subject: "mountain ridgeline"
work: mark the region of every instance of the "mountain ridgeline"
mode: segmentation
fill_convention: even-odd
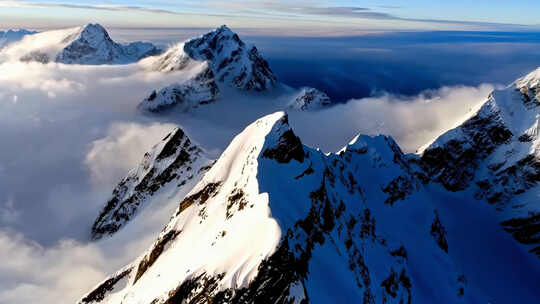
[[[89,24],[80,27],[37,33],[24,31],[0,33],[0,48],[3,40],[14,40],[1,51],[8,58],[23,62],[37,62],[45,64],[52,62],[73,65],[115,65],[134,64],[143,72],[157,72],[168,74],[171,80],[165,86],[149,91],[147,96],[142,96],[138,108],[142,112],[162,113],[172,109],[178,109],[185,112],[214,103],[223,98],[224,92],[232,90],[254,94],[278,90],[287,91],[291,96],[289,102],[282,107],[292,110],[308,111],[321,109],[331,105],[330,99],[325,93],[314,88],[304,88],[296,90],[278,82],[268,62],[256,47],[243,41],[240,36],[225,25],[203,35],[177,44],[163,50],[149,42],[135,42],[123,44],[114,41],[105,28],[98,24]],[[22,41],[18,41],[27,36],[32,36]]]
[[[153,92],[141,102],[139,108],[153,112],[158,112],[179,106],[186,110],[214,102],[218,98],[221,86],[234,88],[245,91],[254,91],[258,92],[272,89],[277,84],[277,80],[268,63],[261,55],[256,47],[248,45],[242,41],[238,35],[230,30],[226,25],[221,27],[200,37],[189,40],[172,47],[154,61],[151,67],[155,70],[168,73],[189,70],[196,64],[204,63],[204,67],[192,79],[182,83],[175,84]]]
[[[513,248],[529,256],[534,263],[540,263],[540,208],[538,201],[540,174],[540,69],[504,88],[493,92],[478,111],[460,126],[443,134],[420,155],[405,155],[391,137],[359,135],[339,152],[326,154],[317,149],[305,146],[289,125],[287,113],[277,112],[257,120],[240,133],[216,161],[211,161],[180,129],[170,134],[146,156],[144,162],[123,180],[94,225],[94,238],[112,235],[129,222],[139,208],[150,203],[160,189],[184,187],[178,206],[152,246],[138,258],[111,276],[81,298],[80,303],[351,303],[487,303],[499,292],[485,284],[492,276],[503,276],[503,268],[492,264],[491,273],[478,273],[475,265],[483,261],[469,262],[468,257],[485,249],[487,236],[499,235],[500,243],[488,244],[502,251]],[[483,215],[459,211],[464,202],[490,210]],[[459,234],[459,230],[482,216],[489,219],[480,226],[467,226],[466,234]],[[515,296],[526,304],[535,299],[530,295],[521,294]],[[215,34],[206,37],[218,51],[221,44],[212,42]]]
[[[8,45],[8,44],[22,40],[25,36],[35,34],[38,32],[23,29],[15,30],[10,30],[12,29],[5,31],[0,31],[0,49]]]
[[[93,65],[114,64],[126,64],[136,62],[143,58],[160,54],[162,51],[151,43],[145,42],[135,42],[127,44],[120,44],[112,40],[105,28],[98,24],[88,24],[84,26],[63,30],[54,31],[52,36],[49,31],[32,35],[31,40],[24,45],[22,50],[15,52],[21,62],[39,62],[44,63],[55,62],[67,64]]]

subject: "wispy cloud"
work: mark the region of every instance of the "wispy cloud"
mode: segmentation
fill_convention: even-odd
[[[119,5],[90,5],[62,3],[45,2],[27,1],[10,0],[4,1],[5,0],[0,0],[0,6],[9,7],[56,7],[61,8],[84,9],[92,10],[115,11],[136,11],[160,14],[181,15],[185,15],[189,14],[189,13],[163,9],[139,6],[131,6]]]
[[[108,1],[104,4],[77,4],[73,2],[29,0],[0,0],[0,7],[25,7],[62,8],[117,12],[134,12],[169,15],[217,17],[226,21],[236,23],[248,20],[276,20],[282,23],[293,23],[310,22],[314,24],[321,24],[321,18],[325,18],[323,24],[333,24],[333,28],[340,24],[350,29],[359,26],[366,30],[369,26],[386,30],[398,27],[402,29],[428,29],[435,30],[439,29],[452,30],[468,29],[483,30],[520,30],[535,29],[536,27],[518,24],[491,22],[433,19],[406,17],[399,16],[400,7],[394,6],[376,6],[372,7],[360,6],[330,6],[325,2],[318,0],[300,0],[296,1],[270,0],[255,1],[247,0],[204,0],[196,2],[189,1],[169,2],[157,4],[153,3],[146,5],[126,5],[122,2]],[[215,24],[218,20],[210,21],[198,20],[200,21]],[[265,26],[273,26],[269,24]]]
[[[504,23],[473,21],[432,19],[418,18],[407,18],[365,7],[351,6],[322,6],[320,1],[306,1],[288,2],[280,0],[252,1],[238,0],[226,1],[219,0],[206,3],[208,6],[224,8],[239,12],[256,12],[270,14],[270,12],[278,14],[287,14],[291,16],[321,16],[351,19],[364,19],[411,22],[424,23],[447,24],[492,27],[506,27],[519,28],[530,27],[527,25]],[[378,8],[395,10],[401,8],[397,6],[378,6]]]

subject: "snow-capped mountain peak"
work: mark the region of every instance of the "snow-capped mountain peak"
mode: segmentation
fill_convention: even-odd
[[[26,62],[29,61],[35,61],[43,63],[54,61],[66,64],[81,64],[90,65],[113,64],[126,64],[136,62],[143,58],[160,54],[161,50],[157,48],[152,44],[147,42],[135,42],[127,44],[121,44],[113,41],[105,28],[98,24],[88,24],[84,26],[59,30],[47,31],[31,35],[26,35],[24,40],[10,44],[3,49],[1,54],[9,58]]]
[[[114,189],[112,196],[101,211],[92,228],[92,239],[96,240],[108,235],[112,235],[124,226],[143,208],[147,205],[152,196],[159,192],[169,195],[183,195],[201,179],[203,175],[210,167],[212,161],[203,150],[192,142],[182,129],[176,129],[154,146],[151,152],[145,154],[141,164],[130,172]]]
[[[142,110],[152,112],[160,112],[175,107],[180,107],[184,111],[188,111],[193,108],[212,103],[216,100],[220,91],[218,86],[214,79],[214,75],[211,69],[204,64],[200,72],[193,78],[180,83],[172,84],[163,88],[158,91],[154,90],[137,106]]]
[[[315,88],[304,87],[300,91],[288,107],[288,108],[292,109],[305,111],[312,110],[318,110],[331,105],[331,100],[327,94]]]
[[[520,90],[522,94],[523,99],[526,105],[527,106],[532,108],[540,106],[540,67],[526,76],[517,80],[514,84],[516,88]]]
[[[270,88],[275,85],[277,80],[270,68],[268,63],[260,54],[256,47],[245,44],[236,33],[232,32],[227,26],[223,25],[215,30],[200,37],[189,40],[183,43],[171,48],[152,64],[154,69],[166,72],[185,69],[192,61],[207,61],[212,70],[218,83],[223,83],[240,89],[261,91]]]
[[[150,43],[137,42],[126,45],[122,45],[115,42],[111,39],[105,28],[98,24],[88,24],[82,27],[79,32],[74,35],[69,36],[63,41],[70,41],[67,45],[56,57],[56,61],[68,64],[122,64],[135,62],[145,57],[158,54],[159,50]]]
[[[22,39],[27,35],[31,35],[36,33],[38,32],[23,29],[13,30],[14,29],[10,29],[6,31],[0,31],[0,49],[10,43],[16,42]]]
[[[519,79],[515,82],[516,86],[521,87],[526,87],[531,88],[540,86],[540,66],[539,68],[525,76],[525,77]]]
[[[422,155],[420,163],[429,178],[444,185],[448,190],[456,192],[468,189],[473,192],[476,199],[484,199],[495,206],[499,212],[504,229],[511,233],[518,242],[528,246],[534,246],[529,250],[540,256],[540,245],[538,232],[533,227],[537,227],[538,217],[537,197],[530,203],[523,203],[529,201],[523,195],[538,188],[540,181],[540,101],[539,97],[540,69],[539,69],[516,81],[506,88],[494,91],[474,116],[460,126],[441,135]]]
[[[358,137],[343,153],[326,155],[317,150],[304,146],[289,126],[287,114],[279,112],[264,117],[251,124],[235,138],[213,166],[179,204],[171,219],[148,251],[105,281],[81,299],[81,303],[299,303],[309,298],[322,302],[332,299],[338,302],[367,299],[369,303],[405,302],[416,294],[422,284],[435,288],[450,302],[459,302],[464,284],[447,254],[449,249],[443,224],[430,204],[397,204],[416,191],[414,178],[409,175],[407,166],[400,164],[405,157],[389,137]],[[411,272],[407,262],[409,258],[423,263],[427,266]],[[332,269],[325,266],[332,260]],[[410,225],[410,218],[414,218],[414,225]],[[432,276],[434,268],[439,275]],[[327,281],[328,275],[335,280]]]
[[[113,42],[105,28],[99,24],[91,24],[91,23],[84,26],[81,31],[79,35],[78,39],[86,41],[88,45],[94,47],[98,47],[102,43]]]

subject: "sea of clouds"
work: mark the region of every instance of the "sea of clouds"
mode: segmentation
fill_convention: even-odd
[[[177,125],[184,127],[197,143],[217,157],[235,135],[249,123],[261,116],[278,110],[294,95],[291,90],[260,96],[254,93],[241,93],[225,90],[217,102],[188,113],[171,112],[164,115],[143,115],[137,111],[137,104],[153,90],[187,79],[198,70],[169,74],[149,71],[145,63],[117,66],[85,66],[56,64],[24,63],[5,58],[0,64],[0,234],[0,287],[0,303],[72,303],[107,276],[132,260],[146,249],[170,216],[171,206],[164,202],[164,206],[137,218],[136,225],[129,225],[118,236],[95,243],[89,242],[89,232],[92,223],[118,181],[141,160],[143,155]],[[485,100],[494,86],[485,84],[477,87],[457,86],[425,91],[415,96],[403,96],[381,93],[373,97],[351,101],[326,110],[310,113],[290,112],[290,123],[305,144],[330,152],[337,151],[358,134],[388,134],[394,137],[405,152],[413,152],[469,115],[473,109]]]

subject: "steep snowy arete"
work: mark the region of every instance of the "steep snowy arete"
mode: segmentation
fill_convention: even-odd
[[[135,216],[140,209],[146,206],[157,192],[164,192],[173,194],[184,189],[190,189],[201,179],[203,174],[209,169],[212,162],[206,155],[204,151],[193,143],[181,129],[176,129],[168,135],[148,153],[144,155],[142,163],[122,180],[114,190],[112,196],[98,216],[92,228],[92,239],[96,240],[116,232]]]
[[[383,136],[373,137],[359,136],[338,154],[324,154],[317,150],[304,146],[288,125],[287,115],[280,111],[254,122],[235,138],[219,159],[182,201],[154,244],[141,257],[106,280],[81,299],[80,303],[305,303],[355,302],[366,303],[410,303],[413,298],[434,300],[443,299],[448,303],[458,303],[467,296],[465,280],[447,253],[451,245],[447,241],[445,228],[433,206],[427,203],[430,199],[416,175],[417,168],[412,166],[391,138]],[[422,261],[423,267],[411,271],[409,261]],[[437,290],[436,294],[426,294],[425,290]]]
[[[442,184],[448,191],[460,191],[468,189],[474,191],[476,199],[485,199],[499,210],[506,230],[512,234],[516,240],[525,245],[532,245],[530,250],[540,256],[540,206],[538,202],[540,175],[540,68],[526,76],[516,81],[507,88],[493,92],[487,101],[475,115],[460,126],[444,134],[433,143],[423,154],[420,162],[426,173],[431,179]]]

